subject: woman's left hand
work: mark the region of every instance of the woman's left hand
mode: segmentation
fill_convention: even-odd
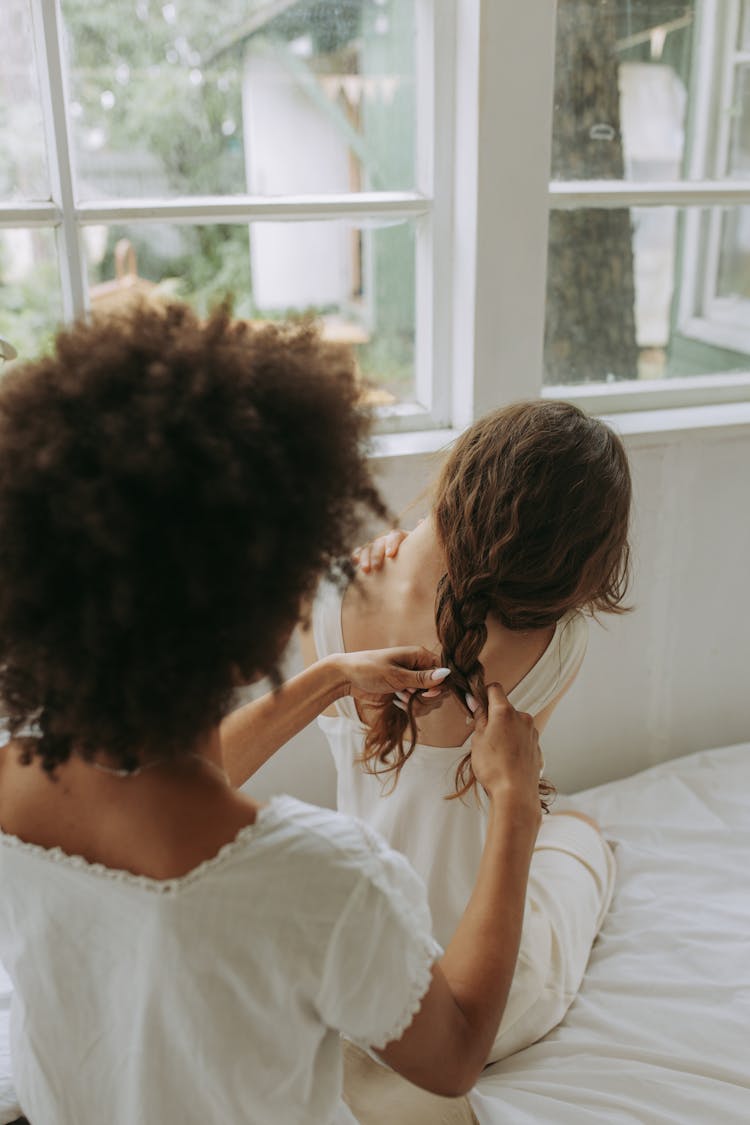
[[[356,547],[352,553],[351,560],[363,573],[368,574],[382,569],[386,558],[395,558],[398,553],[401,544],[409,535],[408,531],[401,529],[393,529],[362,546]]]
[[[409,694],[415,691],[431,699],[436,699],[446,693],[445,681],[449,674],[448,669],[438,667],[438,658],[427,649],[417,646],[403,646],[394,648],[339,654],[332,658],[345,679],[345,692],[361,702],[381,705],[390,702],[395,693]]]

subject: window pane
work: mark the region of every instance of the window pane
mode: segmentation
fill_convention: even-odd
[[[729,150],[727,173],[731,176],[750,177],[750,65],[744,65],[736,68],[736,83],[732,109],[732,135]]]
[[[545,384],[564,384],[664,378],[750,370],[750,208],[682,209],[657,207],[607,210],[556,211],[551,214],[545,345]]]
[[[414,399],[415,256],[413,224],[404,222],[364,229],[341,222],[302,222],[298,223],[256,223],[249,228],[240,225],[200,226],[148,224],[85,228],[84,236],[88,254],[91,308],[105,312],[129,301],[134,293],[185,298],[202,312],[229,293],[235,294],[235,311],[239,316],[263,320],[313,312],[321,319],[327,336],[356,344],[361,373],[370,401],[383,404]]]
[[[50,187],[45,154],[43,122],[28,0],[2,0],[0,52],[0,199],[38,201],[50,199]]]
[[[750,50],[750,0],[743,0],[741,20],[738,47],[742,50]]]
[[[62,308],[55,237],[51,230],[39,229],[0,230],[0,334],[8,339],[18,352],[20,358],[31,358],[46,347],[62,318]]]
[[[721,298],[740,299],[746,302],[745,315],[750,318],[750,206],[725,213],[722,217],[721,247],[718,267],[717,296]],[[750,329],[750,319],[748,323]]]
[[[686,128],[700,99],[712,99],[711,80],[693,81],[694,30],[701,0],[562,0],[558,3],[552,167],[553,180],[600,179],[657,180],[678,179],[684,174],[688,143]],[[726,5],[719,3],[715,11],[724,13]]]
[[[85,0],[62,0],[68,36],[72,120],[79,198],[252,193],[265,195],[412,188],[414,181],[415,113],[414,0],[356,0],[324,5],[317,0],[273,4],[233,0],[110,0],[104,5]]]

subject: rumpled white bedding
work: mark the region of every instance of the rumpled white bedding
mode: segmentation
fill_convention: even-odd
[[[594,947],[582,987],[561,1026],[538,1043],[487,1069],[470,1098],[481,1125],[608,1125],[615,1122],[642,1125],[744,1125],[750,1124],[750,744],[690,755],[562,800],[558,807],[573,807],[597,817],[614,846],[618,870],[613,904]]]
[[[487,1069],[470,1098],[481,1125],[748,1125],[750,1121],[750,744],[691,755],[560,801],[559,807],[576,807],[597,817],[615,848],[618,870],[614,901],[593,950],[581,990],[562,1025],[538,1043]],[[21,1113],[11,1086],[8,1044],[9,980],[0,966],[0,1125],[13,1121]]]

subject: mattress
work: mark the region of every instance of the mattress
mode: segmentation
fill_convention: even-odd
[[[597,1125],[620,1122],[642,1125],[748,1125],[750,1121],[750,744],[693,754],[559,801],[559,808],[573,807],[597,817],[614,847],[618,870],[614,901],[593,949],[581,990],[562,1024],[538,1043],[486,1069],[471,1098],[480,1125]]]
[[[618,868],[614,900],[591,955],[583,986],[562,1024],[540,1042],[487,1069],[470,1097],[480,1125],[634,1125],[748,1125],[750,1121],[750,744],[746,745],[697,753],[559,801],[559,808],[574,807],[597,817],[614,847]],[[0,1125],[13,1121],[19,1113],[10,1078],[7,1025],[10,983],[0,967]]]

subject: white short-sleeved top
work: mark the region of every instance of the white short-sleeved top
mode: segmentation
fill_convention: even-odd
[[[433,938],[424,887],[407,862],[366,826],[353,819],[278,796],[216,856],[183,877],[164,881],[130,875],[0,834],[0,955],[15,985],[11,1019],[13,1065],[19,1100],[33,1125],[205,1125],[218,1121],[239,1125],[321,1125],[354,1121],[340,1098],[341,1074],[339,1032],[376,1048],[399,1036],[410,1022],[430,982],[431,965],[441,952]]]
[[[393,774],[377,777],[365,770],[360,761],[366,729],[357,716],[354,700],[346,696],[337,702],[337,716],[322,716],[317,720],[327,738],[337,769],[337,808],[367,821],[396,849],[405,855],[426,884],[435,936],[446,948],[464,911],[474,885],[486,837],[487,805],[482,789],[462,800],[444,800],[445,796],[455,791],[455,768],[471,747],[470,738],[459,747],[435,747],[418,742],[393,787]],[[507,697],[517,709],[536,714],[549,704],[576,672],[586,654],[588,621],[580,612],[572,611],[558,620],[553,637],[539,660]],[[341,591],[330,583],[323,583],[313,608],[312,625],[318,656],[345,651],[341,623]]]

